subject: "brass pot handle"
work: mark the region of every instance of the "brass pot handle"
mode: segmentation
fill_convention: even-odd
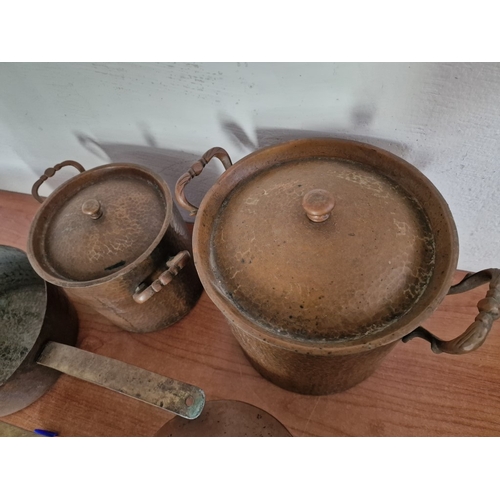
[[[167,268],[161,275],[148,286],[143,283],[137,287],[136,291],[133,295],[134,302],[141,304],[150,299],[154,294],[158,292],[166,285],[172,281],[172,280],[187,263],[191,257],[189,251],[185,250],[180,252],[175,256],[168,260],[166,264]]]
[[[221,162],[226,170],[232,166],[232,162],[227,152],[222,148],[216,147],[209,150],[196,162],[192,165],[188,172],[182,175],[178,180],[175,187],[175,195],[178,202],[183,208],[190,212],[191,217],[197,215],[198,208],[191,204],[186,198],[184,191],[186,185],[196,176],[200,175],[206,165],[214,157],[218,158]]]
[[[46,169],[44,173],[37,182],[36,181],[32,188],[32,195],[39,203],[43,203],[44,200],[39,196],[38,191],[41,185],[58,171],[65,166],[72,166],[78,170],[81,173],[85,172],[84,167],[79,163],[75,161],[68,160],[58,164],[53,167]]]
[[[479,312],[475,319],[474,323],[461,335],[453,340],[445,341],[440,339],[424,328],[419,327],[401,339],[405,343],[417,337],[422,338],[430,342],[432,351],[438,354],[444,352],[450,354],[465,354],[473,351],[479,348],[484,342],[491,329],[493,322],[499,318],[500,314],[500,269],[487,269],[479,272],[467,274],[461,282],[451,287],[448,293],[450,295],[461,293],[470,290],[488,282],[491,284],[485,298],[479,301],[477,305]]]

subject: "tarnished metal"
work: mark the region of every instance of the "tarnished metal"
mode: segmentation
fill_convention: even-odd
[[[327,191],[323,189],[313,189],[305,194],[302,200],[302,205],[309,219],[314,222],[322,222],[328,219],[334,207],[335,203],[334,197]]]
[[[188,172],[179,178],[176,184],[175,191],[176,198],[179,204],[185,209],[189,211],[191,216],[196,215],[198,208],[191,204],[187,199],[184,192],[186,185],[196,176],[200,175],[206,165],[214,157],[218,158],[221,162],[226,170],[232,166],[232,162],[228,154],[223,148],[215,147],[206,152],[197,162],[192,165]]]
[[[32,190],[32,195],[38,202],[43,203],[43,198],[39,196],[38,191],[41,185],[49,178],[54,176],[56,172],[65,166],[72,166],[78,170],[81,173],[85,172],[84,167],[80,163],[73,161],[69,160],[58,164],[53,167],[46,169],[44,173],[37,182],[33,185]]]
[[[30,266],[27,256],[21,250],[0,245],[0,417],[23,409],[41,397],[54,383],[62,372],[156,406],[188,419],[196,418],[202,410],[205,396],[200,388],[118,361],[72,347],[76,342],[78,325],[76,312],[61,289],[43,281]]]
[[[45,343],[49,340],[75,345],[77,340],[78,322],[76,311],[67,298],[63,290],[45,282],[36,274],[30,265],[25,253],[19,249],[1,245],[0,250],[0,417],[16,412],[28,406],[49,390],[59,377],[60,373],[35,363],[36,359]]]
[[[94,199],[91,199],[84,202],[82,206],[82,212],[90,217],[94,220],[99,219],[103,215],[103,211],[101,205],[99,201]]]
[[[440,339],[423,327],[419,327],[402,339],[405,343],[417,337],[426,340],[431,344],[431,348],[434,353],[461,354],[465,354],[473,351],[479,348],[484,342],[491,329],[493,322],[500,317],[500,269],[489,269],[474,273],[468,273],[460,283],[451,287],[448,294],[452,295],[468,291],[489,282],[490,286],[485,298],[479,301],[478,306],[479,313],[473,322],[462,335],[452,340],[446,341]]]
[[[167,327],[184,317],[193,308],[203,291],[192,260],[183,260],[184,266],[176,273],[165,274],[165,262],[184,252],[191,253],[191,235],[173,200],[166,182],[152,171],[135,165],[125,164],[109,164],[83,172],[63,184],[47,198],[33,220],[28,239],[28,257],[36,272],[46,281],[72,291],[73,295],[123,329],[132,332],[151,332]],[[72,164],[76,162],[65,162],[59,165]]]
[[[120,361],[92,353],[73,347],[53,342],[49,342],[44,348],[37,361],[38,364],[45,366],[82,380],[92,383],[179,415],[185,419],[194,419],[199,416],[204,406],[205,400],[204,392],[200,388],[143,369]]]
[[[142,303],[150,299],[154,294],[159,292],[162,288],[164,286],[171,282],[181,269],[183,269],[191,257],[189,251],[185,250],[180,252],[174,257],[168,260],[166,264],[167,270],[160,275],[153,283],[145,288],[144,284],[140,284],[135,294],[134,292],[133,298],[137,303]]]
[[[322,138],[298,140],[259,150],[241,159],[225,172],[205,196],[198,211],[184,201],[183,184],[201,171],[198,162],[177,184],[176,193],[179,203],[197,214],[193,235],[193,257],[206,292],[228,319],[234,334],[254,367],[266,378],[285,389],[307,394],[324,394],[346,390],[371,375],[396,342],[415,330],[430,316],[447,294],[456,269],[458,257],[458,235],[448,205],[434,185],[417,169],[399,157],[370,145],[346,140]],[[480,313],[471,329],[454,343],[433,343],[446,352],[472,350],[483,341],[498,311],[497,277],[493,275],[489,297],[480,303]],[[421,335],[431,341],[430,334]]]
[[[220,400],[222,401],[210,401],[206,403],[205,408],[198,419],[190,421],[175,417],[162,427],[155,435],[162,437],[291,437],[290,433],[283,424],[267,412],[259,408],[244,402]]]

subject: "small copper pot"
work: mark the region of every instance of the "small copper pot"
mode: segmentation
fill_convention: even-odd
[[[289,142],[257,151],[233,164],[222,148],[211,149],[176,184],[177,201],[193,215],[198,214],[194,225],[193,244],[195,264],[206,292],[227,318],[238,341],[255,368],[270,381],[288,390],[306,394],[325,394],[346,390],[368,377],[399,340],[407,341],[417,336],[429,341],[434,352],[461,354],[475,350],[484,342],[493,322],[499,315],[500,291],[500,270],[492,269],[469,275],[459,284],[450,288],[458,258],[458,239],[455,225],[447,204],[433,184],[412,165],[390,153],[367,144],[337,139],[309,139]],[[447,293],[462,292],[490,281],[487,297],[478,303],[479,313],[467,331],[454,340],[442,341],[420,326],[435,310]],[[227,170],[205,196],[199,209],[188,203],[183,188],[214,156],[220,159]]]
[[[186,225],[173,202],[168,186],[162,178],[147,169],[132,164],[109,164],[86,171],[77,162],[67,161],[46,170],[43,176],[33,186],[32,195],[43,204],[32,222],[28,242],[28,256],[35,271],[45,280],[55,285],[71,290],[72,294],[117,325],[130,332],[152,332],[171,325],[186,315],[196,303],[202,290],[191,256],[191,239]],[[37,193],[40,185],[64,166],[73,166],[81,173],[60,186],[44,202]]]

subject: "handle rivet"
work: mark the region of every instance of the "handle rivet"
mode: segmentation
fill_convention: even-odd
[[[90,217],[95,220],[99,219],[103,214],[100,202],[94,199],[89,199],[83,203],[82,208],[82,212]]]

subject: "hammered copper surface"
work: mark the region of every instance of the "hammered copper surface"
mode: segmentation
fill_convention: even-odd
[[[434,265],[434,239],[424,212],[417,202],[388,178],[359,164],[331,159],[312,159],[291,162],[260,172],[234,190],[225,201],[213,229],[211,262],[215,265],[220,290],[246,315],[261,326],[297,339],[328,340],[368,336],[378,332],[404,315],[420,297],[428,284]],[[335,209],[330,218],[321,222],[312,222],[305,213],[302,202],[305,195],[319,185],[332,194],[336,201]]]
[[[289,390],[313,394],[325,394],[345,390],[369,376],[398,340],[415,329],[434,311],[448,291],[458,258],[458,239],[453,219],[445,201],[431,182],[412,165],[390,153],[367,144],[337,139],[308,139],[286,143],[260,150],[240,160],[223,174],[202,201],[194,226],[193,247],[195,262],[205,290],[230,323],[238,340],[258,371],[273,382]],[[336,200],[330,218],[323,222],[310,222],[301,204],[307,190],[326,187]],[[239,239],[216,229],[216,223],[225,215],[236,224],[240,222]],[[299,164],[306,165],[305,171],[320,167],[322,173],[310,177],[302,172],[299,181],[292,175],[288,181],[271,171],[300,172]],[[240,190],[254,196],[240,196],[241,203],[230,212],[225,207]],[[229,243],[243,253],[251,248],[253,254],[239,255],[239,263],[224,247]],[[261,186],[258,179],[276,175],[277,183]],[[357,189],[359,199],[346,198],[347,185]],[[250,290],[247,280],[266,293],[260,298]],[[220,253],[233,270],[221,269]],[[278,239],[284,230],[297,240]],[[273,209],[252,213],[261,203]],[[278,195],[281,203],[269,204],[273,193]],[[338,236],[343,240],[340,249],[334,246]],[[351,210],[342,211],[343,203],[350,203]],[[375,316],[375,329],[369,320],[370,314]],[[391,274],[394,258],[398,271]],[[302,282],[295,285],[295,276],[301,276]],[[295,298],[312,297],[306,303]],[[411,265],[414,276],[404,268]],[[312,273],[310,281],[303,267]],[[352,170],[342,170],[350,162]],[[338,184],[345,186],[343,190],[336,191]],[[272,264],[266,265],[267,258],[274,259]],[[259,266],[254,266],[254,258],[258,258]]]
[[[167,185],[160,177],[146,169],[129,164],[110,164],[87,171],[64,183],[43,203],[32,224],[28,241],[28,254],[31,263],[39,275],[53,284],[71,289],[72,294],[125,330],[136,332],[151,332],[167,327],[185,316],[196,303],[203,290],[191,258],[167,286],[143,303],[134,301],[134,294],[148,287],[167,270],[167,261],[183,251],[191,252],[191,238],[186,225],[173,202]]]
[[[208,401],[201,415],[198,419],[189,422],[176,416],[158,430],[155,436],[162,437],[291,437],[290,432],[273,416],[261,409],[247,403],[236,401]]]
[[[71,345],[75,345],[77,337],[78,323],[76,312],[61,289],[46,283],[33,271],[24,252],[12,247],[0,246],[0,416],[11,414],[28,406],[40,397],[55,383],[60,373],[35,363],[37,357],[45,343],[49,340]]]
[[[134,173],[106,170],[97,182],[91,183],[70,194],[66,193],[67,199],[53,199],[51,203],[60,203],[44,226],[41,236],[44,243],[43,261],[47,268],[52,270],[54,275],[64,280],[81,281],[92,281],[110,275],[138,259],[154,241],[160,232],[165,219],[171,217],[167,212],[167,205],[160,191],[144,178]],[[97,220],[84,212],[89,210],[88,202],[99,202],[99,207],[96,212],[102,211],[102,215]]]
[[[301,394],[322,395],[344,391],[360,383],[371,375],[377,368],[387,354],[396,346],[396,342],[354,355],[317,355],[314,348],[305,353],[280,347],[264,342],[239,328],[231,325],[232,332],[252,365],[261,375],[279,387]]]

